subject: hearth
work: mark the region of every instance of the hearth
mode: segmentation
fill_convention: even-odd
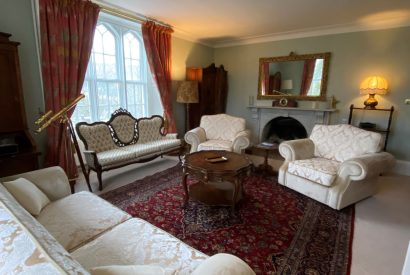
[[[303,138],[307,138],[307,132],[304,126],[297,120],[291,117],[285,117],[281,116],[273,119],[268,122],[264,127],[262,133],[261,141],[269,143],[279,143],[286,140],[290,140]]]

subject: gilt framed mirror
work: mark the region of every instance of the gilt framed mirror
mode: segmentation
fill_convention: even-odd
[[[259,63],[258,99],[280,99],[315,100],[325,101],[330,57],[330,52],[322,53],[298,55],[292,52],[287,56],[260,58]]]

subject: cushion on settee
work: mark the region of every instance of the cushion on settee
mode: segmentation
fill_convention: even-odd
[[[165,267],[176,270],[178,274],[191,274],[194,269],[208,256],[184,243],[180,240],[170,234],[139,218],[133,218],[118,225],[72,252],[71,255],[80,262],[83,267],[89,270],[95,267],[109,265],[153,265]]]
[[[175,270],[164,268],[159,266],[147,265],[114,265],[110,266],[103,266],[90,269],[91,275],[175,275]]]
[[[77,124],[77,129],[86,141],[86,146],[87,150],[95,151],[97,153],[114,149],[118,148],[117,147],[112,138],[108,125],[102,122],[98,122],[91,125],[82,124],[82,123]]]
[[[124,147],[120,147],[122,148],[120,149],[114,149],[98,153],[97,152],[97,157],[100,164],[103,166],[109,165],[113,163],[119,163],[134,159],[135,157],[135,153],[131,151],[121,149]]]
[[[51,202],[46,195],[34,184],[28,180],[24,178],[19,178],[13,181],[5,182],[3,184],[6,188],[21,205],[31,214],[36,216],[40,214],[41,210],[48,204]]]
[[[0,207],[5,209],[16,219],[11,219],[0,214],[3,218],[0,234],[2,234],[0,241],[0,245],[5,244],[4,248],[0,248],[0,257],[3,261],[0,265],[0,274],[13,274],[18,270],[20,274],[87,274],[86,270],[74,259],[49,232],[30,214],[21,206],[2,184],[0,184]],[[46,264],[52,262],[58,269],[58,273],[47,270]],[[35,245],[42,252],[31,254],[33,245]],[[17,228],[19,224],[23,227],[27,234],[21,234],[21,230]],[[28,236],[30,240],[22,240]],[[26,260],[20,261],[24,256]],[[9,236],[4,236],[8,234],[9,232]]]
[[[125,221],[131,218],[131,216],[97,196],[88,192],[79,192],[51,203],[41,212],[37,219],[60,243],[69,252],[77,247],[82,245],[100,234]]]
[[[255,275],[255,273],[244,261],[237,257],[233,255],[224,253],[219,253],[212,256],[201,263],[195,270],[191,275],[207,275],[212,274],[217,275],[227,274],[232,275],[230,274],[241,275]]]
[[[294,175],[302,177],[314,182],[327,186],[331,186],[337,175],[338,170],[340,163],[336,161],[331,160],[322,158],[311,158],[313,159],[298,160],[289,162],[288,172]]]

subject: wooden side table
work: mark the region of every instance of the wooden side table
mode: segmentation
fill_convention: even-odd
[[[257,145],[256,144],[255,148],[262,149],[265,151],[264,159],[264,163],[259,165],[256,169],[256,171],[261,173],[265,175],[272,175],[277,176],[277,172],[273,170],[272,166],[269,165],[268,162],[269,153],[272,152],[276,151],[278,148],[279,147],[277,143],[261,143]]]
[[[252,163],[246,155],[225,151],[200,151],[191,154],[187,154],[182,162],[183,172],[182,184],[185,192],[184,201],[184,207],[188,202],[189,198],[193,198],[206,204],[211,205],[229,205],[234,210],[236,204],[241,197],[243,192],[242,183],[243,179],[249,174],[252,168]],[[188,188],[187,183],[188,174],[199,181],[198,183],[193,185]],[[226,158],[226,161],[216,162],[212,162],[210,159],[220,157]],[[221,185],[230,185],[233,189],[223,189]]]

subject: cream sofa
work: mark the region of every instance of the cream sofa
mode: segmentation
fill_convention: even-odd
[[[223,114],[218,114],[216,115],[206,115],[201,117],[200,126],[187,132],[184,137],[186,142],[191,145],[190,153],[203,150],[222,150],[240,153],[250,145],[250,131],[245,128],[245,119]]]
[[[149,118],[144,118],[136,119],[127,111],[123,109],[119,109],[113,113],[108,122],[96,122],[91,124],[84,122],[77,123],[76,130],[78,136],[84,144],[86,150],[83,151],[88,168],[85,177],[88,183],[90,170],[96,171],[99,184],[99,190],[102,190],[102,172],[121,167],[133,163],[149,161],[164,154],[181,151],[181,140],[177,138],[177,134],[170,133],[165,135],[163,132],[164,121],[162,117],[155,115]]]
[[[376,192],[376,183],[380,174],[388,170],[394,163],[394,157],[389,153],[380,151],[383,145],[383,138],[381,134],[360,129],[350,125],[315,125],[309,138],[282,142],[279,147],[279,152],[286,159],[279,170],[278,182],[290,188],[329,206],[335,209],[340,209],[372,195]]]
[[[227,254],[218,254],[210,257],[198,251],[162,230],[141,219],[134,218],[97,196],[89,192],[81,192],[71,195],[67,177],[61,167],[52,167],[1,179],[0,190],[0,274],[22,273],[27,274],[89,274],[90,270],[94,274],[144,274],[147,269],[153,274],[255,274],[248,265],[237,257]],[[15,180],[22,178],[28,180],[45,196],[48,201],[34,217],[17,201],[22,195],[10,189]],[[98,269],[109,269],[118,271],[114,273],[98,273]],[[25,206],[28,211],[33,210]]]

